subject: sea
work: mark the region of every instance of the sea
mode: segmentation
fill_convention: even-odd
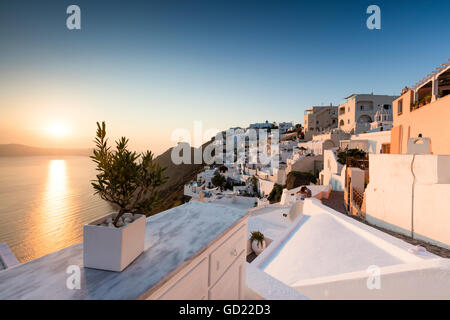
[[[95,179],[95,164],[88,156],[31,156],[29,157],[0,157],[0,243],[5,242],[20,262],[25,262],[45,255],[66,247],[82,242],[83,232],[83,225],[112,211],[112,207],[98,195],[94,195],[94,190],[91,184],[91,180]]]

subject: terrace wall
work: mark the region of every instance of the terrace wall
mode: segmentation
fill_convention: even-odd
[[[324,161],[323,165],[324,169],[319,174],[320,179],[320,183],[324,185],[330,185],[333,190],[340,191],[344,191],[345,179],[345,170],[343,170],[344,166],[336,161],[337,159],[334,150],[324,150]]]
[[[274,186],[275,183],[273,181],[262,179],[258,179],[258,189],[262,197],[264,195],[268,196],[272,190]]]
[[[363,133],[351,136],[350,144],[349,148],[353,148],[352,145],[353,141],[363,140],[367,141],[367,150],[363,150],[369,153],[380,153],[383,144],[390,143],[391,141],[391,131],[377,131],[379,132]]]
[[[450,156],[440,155],[369,154],[370,166],[369,170],[370,180],[365,192],[366,210],[366,220],[372,224],[450,249]]]

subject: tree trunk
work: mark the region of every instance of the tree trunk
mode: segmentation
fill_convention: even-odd
[[[114,220],[113,224],[116,228],[117,227],[117,223],[120,218],[125,212],[124,208],[120,208],[120,209],[115,219]]]

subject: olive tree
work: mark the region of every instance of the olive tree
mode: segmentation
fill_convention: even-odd
[[[128,150],[128,139],[122,136],[116,143],[115,150],[108,146],[108,140],[106,137],[106,125],[103,121],[101,125],[97,121],[97,128],[95,142],[96,146],[90,158],[96,163],[97,167],[96,179],[91,182],[96,194],[99,194],[101,198],[117,206],[119,210],[113,222],[115,226],[122,215],[127,212],[134,214],[145,214],[149,212],[154,205],[160,201],[159,194],[157,188],[165,183],[167,178],[163,176],[164,169],[154,160],[152,151],[148,151],[139,154],[133,151]]]

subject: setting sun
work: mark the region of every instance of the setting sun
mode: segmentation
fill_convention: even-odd
[[[64,125],[60,123],[56,123],[47,128],[48,133],[52,135],[53,136],[59,137],[67,135],[68,131],[68,128]]]

